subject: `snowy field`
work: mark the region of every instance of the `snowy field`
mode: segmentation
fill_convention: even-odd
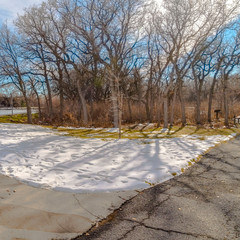
[[[196,158],[205,151],[221,141],[229,140],[232,136],[213,136],[205,137],[205,140],[196,136],[187,136],[179,138],[171,138],[140,140],[131,140],[127,139],[117,140],[86,139],[76,138],[59,135],[56,131],[38,126],[15,124],[0,124],[0,173],[16,178],[31,185],[58,190],[81,192],[104,191],[111,191],[136,189],[140,189],[149,187],[149,183],[160,183],[173,177],[172,173],[180,173],[182,168],[187,167],[188,163],[191,159]]]
[[[8,115],[17,114],[23,114],[27,113],[27,110],[25,109],[18,109],[14,108],[13,110],[9,108],[10,109],[0,109],[0,116]],[[32,113],[37,113],[37,110],[36,109],[32,109]]]

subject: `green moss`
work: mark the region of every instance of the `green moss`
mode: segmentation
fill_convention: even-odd
[[[155,186],[155,184],[148,181],[145,181],[145,183],[151,186]]]

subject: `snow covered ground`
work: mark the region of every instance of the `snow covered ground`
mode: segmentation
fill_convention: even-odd
[[[27,113],[27,110],[25,109],[18,109],[14,108],[13,110],[9,108],[10,109],[0,109],[0,116],[8,115],[17,114],[23,114]],[[37,113],[37,110],[36,109],[32,109],[32,113]]]
[[[15,124],[0,124],[0,173],[16,178],[31,185],[58,190],[81,192],[104,191],[111,191],[136,189],[140,189],[149,187],[149,183],[157,183],[162,182],[173,177],[172,173],[180,173],[182,168],[186,167],[191,159],[196,158],[205,151],[221,141],[229,140],[232,136],[211,136],[207,137],[203,140],[197,136],[187,136],[179,138],[170,138],[142,140],[131,140],[127,139],[117,140],[86,139],[76,138],[58,135],[56,131],[38,126]]]

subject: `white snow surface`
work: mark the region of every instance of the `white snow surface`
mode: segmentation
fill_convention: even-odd
[[[208,149],[221,141],[229,140],[232,136],[213,136],[205,137],[205,140],[201,140],[196,136],[186,136],[179,138],[171,138],[140,140],[130,140],[126,139],[116,140],[86,139],[76,138],[58,135],[56,131],[38,126],[15,124],[0,124],[0,173],[16,178],[24,182],[37,187],[50,188],[56,190],[76,192],[92,192],[128,190],[135,190],[149,187],[149,183],[159,183],[172,178],[172,172],[181,173],[181,167],[187,167],[187,162],[192,159],[197,157]]]
[[[10,115],[15,114],[23,114],[27,113],[27,110],[25,109],[15,109],[15,107],[12,111],[12,109],[0,109],[0,116]],[[36,109],[32,109],[32,113],[37,113],[38,111]]]

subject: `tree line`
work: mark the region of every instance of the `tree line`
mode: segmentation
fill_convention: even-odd
[[[49,0],[38,6],[33,6],[25,10],[23,15],[19,16],[14,23],[14,27],[3,23],[0,30],[0,78],[2,87],[12,84],[22,95],[26,104],[28,115],[28,122],[31,123],[31,100],[34,95],[39,109],[39,117],[47,119],[50,123],[56,116],[62,121],[67,110],[84,125],[92,124],[95,118],[101,118],[103,122],[108,120],[113,122],[114,127],[121,127],[122,120],[126,120],[123,112],[127,110],[129,122],[145,120],[151,122],[156,121],[165,128],[173,125],[176,118],[176,113],[180,114],[181,124],[187,124],[186,108],[186,97],[191,91],[194,101],[195,124],[199,125],[203,124],[201,115],[204,87],[207,86],[207,121],[212,125],[213,103],[217,86],[220,91],[223,103],[224,125],[229,126],[230,85],[233,84],[233,76],[238,72],[240,57],[240,27],[239,16],[240,0],[233,0],[230,5],[227,0],[164,0],[160,2],[144,0]],[[133,109],[140,112],[137,118],[133,116]]]

